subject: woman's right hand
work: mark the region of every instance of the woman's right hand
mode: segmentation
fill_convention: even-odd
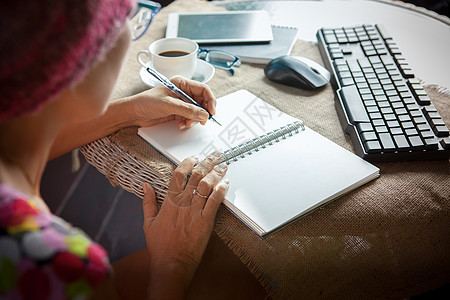
[[[204,108],[204,109],[179,99],[171,90],[161,85],[138,94],[129,97],[120,101],[126,103],[128,113],[124,113],[128,122],[131,122],[131,125],[143,127],[150,126],[175,119],[179,121],[178,125],[180,129],[190,128],[195,123],[199,122],[204,125],[207,121],[209,117],[207,111],[213,115],[215,114],[216,100],[211,90],[206,84],[179,76],[171,77],[171,82],[183,91]]]
[[[155,198],[154,190],[145,182],[144,187],[145,196],[143,201],[144,217],[144,228],[150,259],[150,277],[149,292],[150,298],[161,299],[174,298],[178,299],[183,297],[201,260],[213,229],[215,216],[220,205],[224,200],[229,184],[228,180],[221,181],[227,170],[226,164],[217,165],[221,155],[217,152],[210,155],[198,165],[198,159],[193,157],[185,159],[174,172],[172,179],[169,186],[169,191],[159,212]]]

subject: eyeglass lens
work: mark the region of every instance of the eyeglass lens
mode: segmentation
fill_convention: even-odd
[[[220,67],[227,68],[231,68],[235,62],[236,61],[236,57],[232,55],[225,53],[221,52],[211,51],[206,55],[205,60],[210,63]]]
[[[141,0],[138,1],[137,14],[134,15],[130,21],[130,25],[132,37],[133,41],[139,39],[147,30],[154,16],[160,11],[161,5],[158,3],[151,1],[145,1]]]
[[[235,56],[229,53],[222,51],[218,50],[214,50],[200,49],[198,56],[198,58],[202,59],[215,66],[216,67],[224,69],[228,71],[232,75],[234,75],[234,71],[231,67],[239,67],[241,63],[239,59]]]

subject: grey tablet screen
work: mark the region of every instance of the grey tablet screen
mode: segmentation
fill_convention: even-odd
[[[209,43],[240,42],[270,42],[272,39],[272,34],[270,24],[261,14],[253,14],[244,13],[240,14],[201,14],[197,15],[193,14],[179,15],[178,26],[178,36],[195,40],[200,43],[204,42]]]

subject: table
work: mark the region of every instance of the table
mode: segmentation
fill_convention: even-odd
[[[450,89],[450,61],[448,57],[448,49],[450,49],[450,19],[446,17],[416,6],[398,1],[348,0],[337,0],[305,1],[214,1],[218,5],[231,10],[255,10],[260,9],[269,11],[272,24],[299,27],[298,38],[310,41],[316,41],[315,34],[320,27],[338,27],[362,24],[384,24],[400,48],[418,77],[428,83],[434,83]]]
[[[312,213],[265,239],[261,239],[223,207],[219,210],[214,231],[247,267],[274,299],[323,298],[401,298],[419,294],[442,286],[450,282],[450,174],[448,161],[407,163],[379,163],[382,177]],[[239,89],[244,88],[280,109],[302,120],[311,128],[344,147],[352,151],[352,145],[340,126],[334,106],[334,92],[330,85],[318,92],[307,92],[269,82],[264,76],[262,66],[243,64],[233,77],[223,70],[218,70],[209,84],[213,92],[219,97]],[[136,135],[137,128],[125,128],[112,135],[94,142],[82,148],[85,157],[114,183],[142,197],[142,181],[150,181],[156,190],[158,199],[162,202],[174,166]],[[146,90],[138,76],[140,67],[135,58],[137,51],[146,48],[151,41],[164,36],[167,14],[173,11],[217,10],[222,9],[202,0],[178,0],[162,10],[155,19],[149,34],[143,39],[132,44],[114,94],[115,98]],[[434,85],[425,87],[447,125],[450,121],[449,96]],[[315,43],[299,40],[294,47],[293,54],[302,55],[320,62],[321,58]],[[288,2],[294,5],[312,5],[311,2]]]

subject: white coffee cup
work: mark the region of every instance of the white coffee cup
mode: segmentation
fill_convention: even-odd
[[[137,57],[140,64],[144,66],[148,64],[141,59],[141,55],[144,54],[151,58],[151,65],[155,70],[169,78],[176,75],[180,75],[191,79],[196,69],[197,63],[197,55],[199,47],[197,43],[189,39],[183,38],[164,38],[155,41],[149,45],[148,50],[142,50],[138,52]]]

